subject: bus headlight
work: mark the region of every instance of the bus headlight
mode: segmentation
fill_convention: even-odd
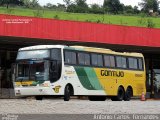
[[[20,87],[20,85],[15,83],[14,86],[16,87]]]

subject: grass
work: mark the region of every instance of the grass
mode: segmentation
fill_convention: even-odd
[[[10,8],[8,9],[4,7],[0,7],[0,14],[7,14],[23,16],[32,16],[36,17],[49,18],[65,20],[83,21],[88,22],[95,22],[99,23],[99,22],[107,24],[112,24],[121,25],[132,26],[147,27],[147,23],[148,19],[153,22],[154,26],[154,28],[160,28],[160,18],[156,17],[146,17],[138,15],[137,16],[133,16],[115,15],[107,15],[109,14],[101,15],[94,14],[74,13],[70,13],[57,11],[51,10],[37,10],[33,9],[19,8]]]

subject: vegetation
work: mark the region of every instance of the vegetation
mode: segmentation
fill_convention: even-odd
[[[123,6],[120,2],[119,0],[104,0],[103,9],[104,7],[105,12],[107,12],[115,14],[122,13],[123,11]]]
[[[133,26],[139,26],[151,28],[155,27],[156,28],[160,28],[159,17],[160,10],[159,9],[159,4],[158,0],[142,0],[139,4],[139,6],[143,9],[139,10],[137,5],[133,7],[129,5],[125,5],[119,2],[121,1],[117,0],[104,0],[104,2],[102,6],[101,6],[97,4],[88,5],[85,0],[74,0],[74,2],[71,0],[62,0],[66,3],[64,4],[59,4],[55,5],[50,3],[48,3],[44,6],[40,6],[38,2],[38,0],[0,0],[0,13],[27,16],[41,17],[45,18],[49,18],[67,20],[72,20],[81,21],[92,22],[122,25]],[[84,14],[79,14],[82,13]]]
[[[64,4],[62,4],[54,5],[50,3],[48,3],[44,6],[40,6],[38,2],[38,0],[0,0],[0,6],[6,6],[8,9],[10,4],[11,8],[13,5],[26,7],[27,8],[43,8],[55,10],[68,12],[75,13],[85,13],[102,14],[107,14],[105,13],[114,14],[135,14],[144,13],[150,15],[150,12],[157,13],[159,13],[160,12],[159,8],[159,4],[158,0],[141,0],[140,4],[139,2],[139,7],[141,7],[141,10],[138,9],[138,6],[135,6],[133,7],[129,5],[125,5],[121,3],[120,4],[120,0],[104,0],[104,2],[102,6],[101,6],[97,4],[89,5],[86,2],[86,0],[62,0],[66,3]]]
[[[35,9],[19,8],[10,8],[8,9],[4,7],[0,7],[0,14],[8,14],[24,16],[31,16],[47,18],[57,19],[68,20],[82,21],[89,22],[95,22],[109,24],[125,25],[130,26],[135,26],[148,27],[148,19],[150,19],[154,25],[155,28],[160,28],[160,19],[156,17],[148,17],[143,14],[142,14],[138,16],[132,16],[116,15],[112,15],[104,14],[106,15],[100,14],[92,14],[84,13],[86,14],[76,13],[70,13],[59,11],[52,10],[40,9],[39,10]]]
[[[150,11],[151,10],[153,10],[155,12],[159,12],[159,1],[157,0],[141,0],[143,1],[139,4],[142,8],[142,11],[146,12],[146,13]]]
[[[15,5],[23,5],[23,0],[0,0],[0,5],[6,5],[6,6],[8,9],[10,4]]]

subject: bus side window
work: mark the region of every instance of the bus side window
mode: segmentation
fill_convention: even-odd
[[[127,68],[127,58],[125,57],[120,56],[116,56],[116,61],[118,69],[119,68]]]
[[[81,52],[79,52],[78,55],[78,63],[81,65],[85,65],[85,54]]]
[[[102,67],[103,65],[103,59],[102,55],[97,55],[99,54],[92,53],[91,56],[92,60],[91,58],[92,64],[94,66]]]
[[[85,65],[89,66],[90,64],[90,54],[85,53]]]
[[[91,62],[93,66],[97,66],[98,65],[98,61],[97,54],[93,54],[95,53],[91,54]]]
[[[103,66],[103,60],[102,55],[98,55],[98,66],[101,67]]]
[[[129,64],[129,68],[132,69],[138,69],[138,63],[137,58],[128,58]]]
[[[124,57],[122,57],[122,68],[127,68],[127,59]]]
[[[76,53],[71,51],[65,51],[65,58],[64,56],[65,60],[65,63],[68,64],[77,64]]]
[[[104,63],[105,67],[111,67],[110,60],[110,56],[108,55],[104,55]]]
[[[138,68],[141,70],[143,70],[143,62],[141,58],[138,58]]]
[[[115,63],[115,57],[114,56],[110,56],[110,61],[111,67],[115,67],[116,66]]]
[[[71,52],[67,51],[65,51],[65,55],[64,60],[65,58],[65,63],[69,64],[70,62],[71,64]]]
[[[71,53],[71,57],[72,61],[71,59],[72,63],[73,64],[77,64],[77,60],[76,53],[74,52]]]
[[[110,55],[104,55],[104,63],[105,67],[115,67],[115,60],[114,56]]]

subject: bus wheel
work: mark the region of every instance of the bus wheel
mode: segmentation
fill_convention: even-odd
[[[124,98],[125,93],[123,88],[121,87],[119,87],[117,95],[117,101],[122,101]]]
[[[43,98],[43,96],[36,96],[36,98],[35,96],[36,100],[42,100]]]
[[[117,96],[117,101],[122,101],[124,97],[124,93],[125,95],[124,90],[121,86],[120,88],[119,86]]]
[[[64,95],[64,101],[69,101],[70,99],[70,97],[71,93],[70,88],[68,84],[65,88]]]
[[[131,97],[133,96],[133,92],[131,87],[128,87],[125,93],[124,100],[126,101],[130,101]]]
[[[111,97],[111,100],[114,101],[122,101],[124,98],[125,93],[123,88],[121,87],[118,88],[117,96],[115,96]]]

